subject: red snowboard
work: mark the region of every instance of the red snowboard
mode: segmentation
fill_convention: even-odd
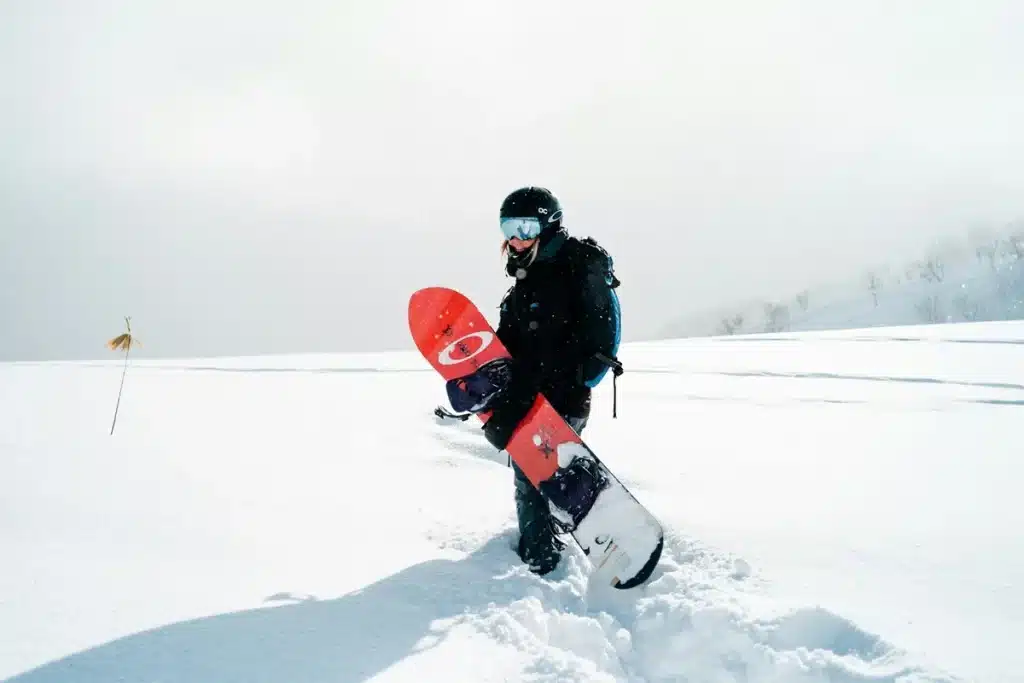
[[[627,588],[640,584],[650,576],[661,554],[664,535],[660,524],[622,485],[543,396],[539,396],[513,434],[505,449],[535,487],[550,479],[563,467],[580,457],[592,459],[600,468],[608,483],[571,533],[594,566],[614,587]],[[408,321],[415,344],[424,357],[446,381],[466,376],[490,361],[510,355],[478,308],[460,292],[440,287],[431,287],[416,291],[409,300]],[[486,423],[489,413],[482,413],[478,416]]]

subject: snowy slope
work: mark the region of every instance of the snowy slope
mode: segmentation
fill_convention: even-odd
[[[1024,265],[1012,257],[992,268],[989,263],[965,258],[942,265],[942,280],[917,277],[908,279],[905,275],[889,272],[875,280],[875,292],[866,286],[832,298],[825,296],[819,305],[808,305],[806,312],[798,306],[789,306],[790,320],[786,330],[806,331],[863,327],[979,321],[1000,321],[1024,318]]]
[[[670,530],[664,559],[648,586],[624,593],[587,584],[584,558],[573,547],[555,575],[541,580],[522,569],[510,547],[515,540],[511,473],[470,424],[437,422],[430,410],[443,399],[443,386],[415,353],[135,362],[129,372],[115,436],[108,435],[120,363],[0,364],[0,679],[21,683],[180,682],[641,681],[736,682],[1024,681],[1024,546],[1019,423],[1024,399],[1024,323],[985,324],[704,339],[628,345],[622,354],[628,373],[619,380],[619,420],[610,417],[610,385],[600,389],[586,439]]]
[[[981,239],[936,250],[920,260],[900,265],[887,264],[864,270],[858,277],[812,288],[776,301],[753,301],[680,317],[664,328],[664,337],[681,337],[790,331],[803,331],[962,322],[1024,320],[1024,227],[1013,224],[1002,237]]]

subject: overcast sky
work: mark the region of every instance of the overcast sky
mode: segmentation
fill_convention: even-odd
[[[500,267],[497,211],[504,194],[523,184],[544,184],[561,198],[571,232],[597,237],[617,258],[627,340],[649,338],[673,316],[736,300],[774,296],[854,272],[887,254],[916,254],[936,235],[965,233],[970,225],[1024,218],[1024,3],[987,1],[769,2],[478,0],[145,0],[0,0],[0,360],[107,358],[103,345],[130,314],[147,356],[183,356],[409,348],[405,304],[414,288],[439,283],[465,290],[492,314],[509,281]]]

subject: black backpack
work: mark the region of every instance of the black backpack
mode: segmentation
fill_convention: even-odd
[[[618,297],[615,291],[621,284],[614,271],[614,261],[611,255],[591,237],[576,239],[581,246],[571,268],[580,269],[586,272],[595,270],[603,275],[603,280],[609,288],[613,304],[613,318],[612,322],[615,326],[615,333],[611,345],[595,353],[593,357],[605,366],[606,370],[593,379],[585,383],[591,387],[596,386],[603,378],[608,369],[613,372],[613,417],[617,417],[617,379],[625,370],[616,356],[621,342],[621,316]]]

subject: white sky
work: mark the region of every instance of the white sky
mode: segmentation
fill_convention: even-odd
[[[266,2],[259,0],[0,0],[0,360],[107,357],[103,344],[130,314],[148,355],[175,356],[409,348],[404,306],[412,289],[441,283],[467,291],[490,315],[507,286],[498,253],[497,209],[504,194],[525,183],[546,185],[562,198],[571,232],[597,237],[617,258],[627,340],[652,337],[672,317],[736,300],[783,295],[817,282],[846,277],[892,254],[917,255],[934,236],[1024,217],[1024,46],[1024,3],[973,1],[804,2],[578,1],[391,0]]]

